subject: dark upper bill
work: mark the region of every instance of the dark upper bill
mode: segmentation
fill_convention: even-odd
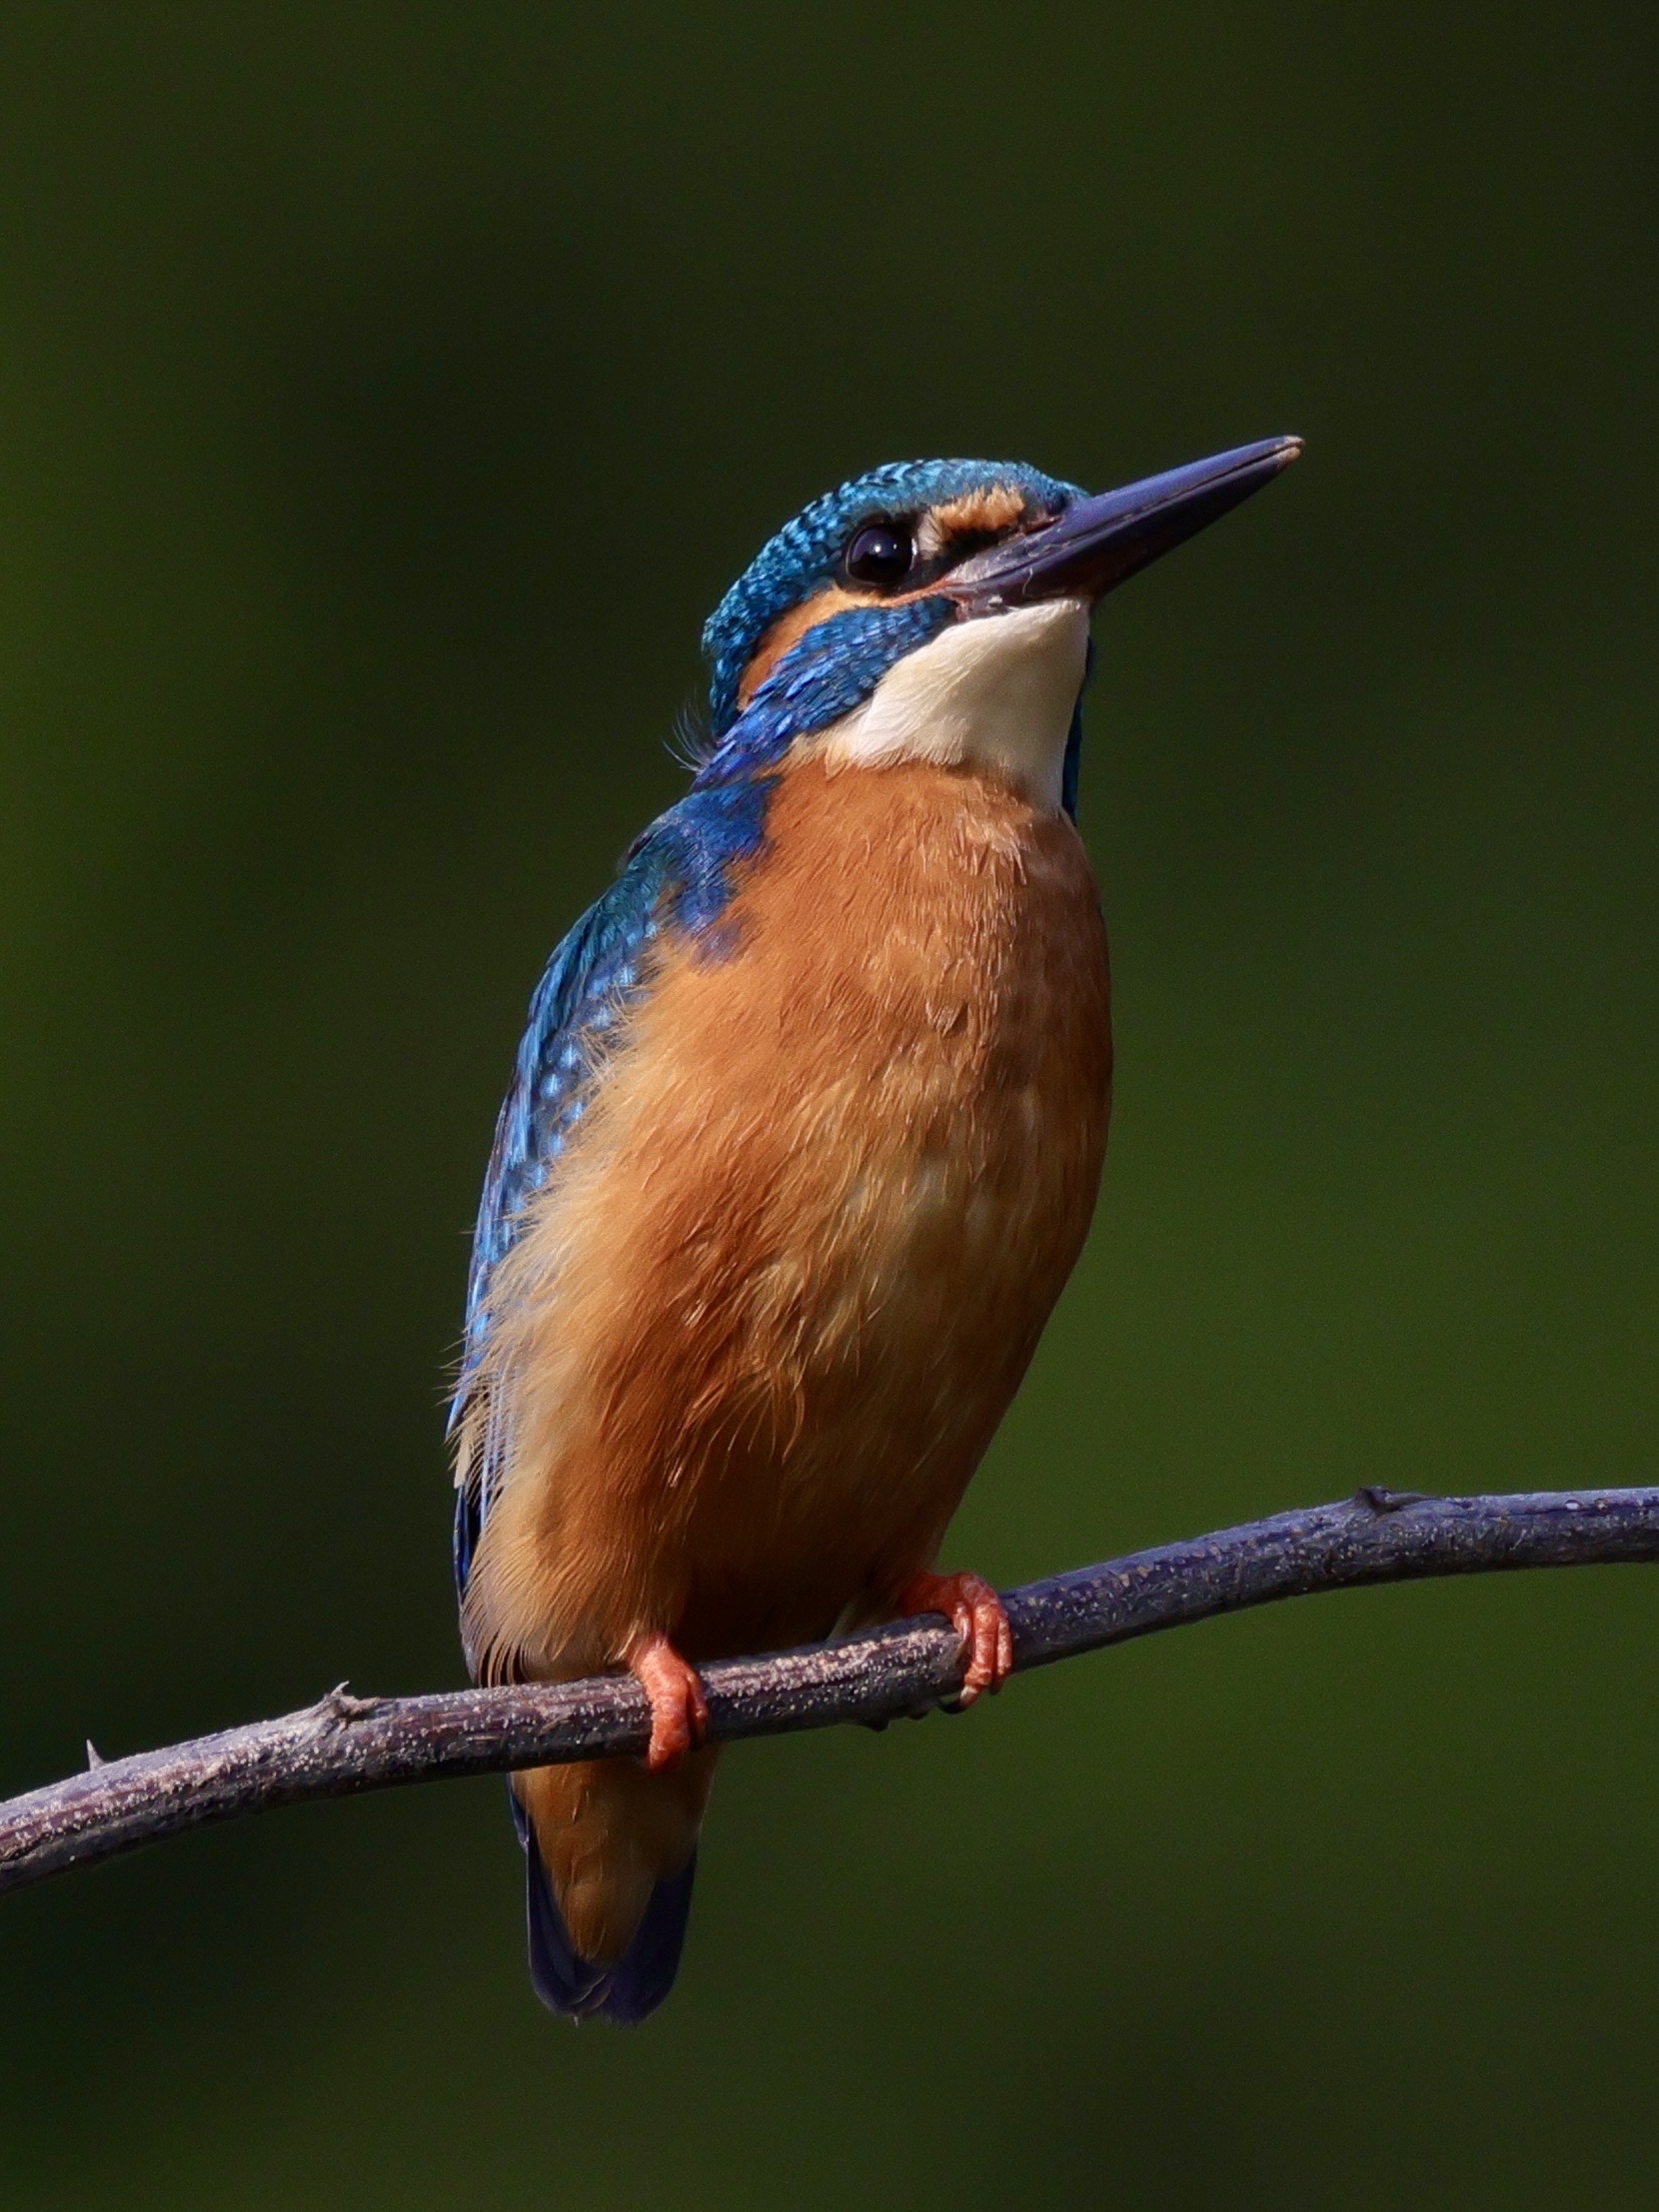
[[[1282,472],[1303,450],[1299,437],[1280,437],[1240,448],[1137,482],[1123,489],[1080,500],[1049,525],[1002,542],[973,556],[942,578],[939,588],[971,611],[986,611],[1064,596],[1096,598],[1242,502]]]

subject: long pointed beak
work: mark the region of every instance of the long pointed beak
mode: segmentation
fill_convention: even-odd
[[[1004,541],[969,559],[941,579],[938,588],[975,614],[1047,599],[1074,596],[1096,599],[1265,486],[1301,455],[1302,441],[1295,437],[1280,437],[1245,446],[1073,504],[1050,525]]]

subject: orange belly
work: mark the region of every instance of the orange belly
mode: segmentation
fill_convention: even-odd
[[[1105,943],[1093,882],[1075,828],[974,773],[914,763],[831,774],[811,761],[789,771],[773,799],[765,848],[727,912],[718,954],[684,945],[669,953],[491,1297],[499,1318],[487,1380],[511,1442],[468,1590],[465,1630],[479,1670],[562,1677],[620,1662],[642,1636],[661,1631],[694,1659],[800,1642],[882,1612],[912,1573],[927,1563],[1022,1374],[1088,1228],[1105,1140],[1110,1060]]]

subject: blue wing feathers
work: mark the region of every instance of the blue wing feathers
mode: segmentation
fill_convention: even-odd
[[[649,988],[654,944],[667,934],[710,935],[732,894],[734,865],[760,848],[772,776],[706,769],[689,794],[648,829],[626,855],[618,878],[558,946],[533,996],[510,1087],[500,1113],[474,1235],[462,1368],[451,1410],[452,1434],[472,1406],[491,1329],[490,1285],[494,1272],[516,1241],[528,1205],[546,1185],[602,1074],[605,1055],[631,1005]],[[459,1472],[454,1555],[457,1586],[462,1595],[489,1508],[500,1445],[484,1423],[483,1438]]]
[[[489,1285],[494,1271],[516,1239],[525,1207],[544,1185],[585,1106],[605,1034],[641,986],[641,967],[662,924],[656,872],[642,852],[560,943],[533,997],[511,1084],[500,1112],[476,1226],[470,1270],[463,1364],[451,1410],[452,1433],[471,1404],[490,1331]],[[462,1594],[491,1500],[494,1455],[488,1439],[460,1471],[455,1532],[455,1573]]]

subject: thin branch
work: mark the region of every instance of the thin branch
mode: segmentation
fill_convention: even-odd
[[[14,1888],[181,1831],[297,1801],[537,1764],[643,1751],[649,1734],[645,1696],[631,1675],[612,1675],[555,1685],[523,1685],[400,1698],[353,1697],[343,1683],[312,1708],[154,1751],[102,1761],[89,1743],[90,1770],[0,1805],[0,1889]],[[1376,1584],[1491,1571],[1659,1561],[1659,1488],[1452,1498],[1362,1488],[1353,1498],[1140,1553],[1008,1593],[1017,1671],[1149,1634],[1292,1597]],[[704,1670],[714,1737],[728,1740],[853,1722],[878,1725],[948,1703],[962,1664],[955,1631],[931,1621],[903,1623],[778,1656],[710,1662]]]

